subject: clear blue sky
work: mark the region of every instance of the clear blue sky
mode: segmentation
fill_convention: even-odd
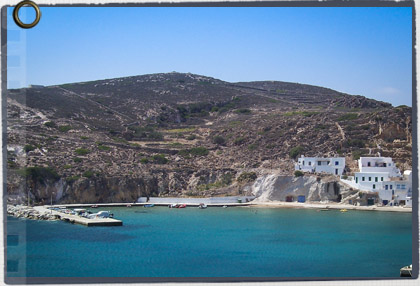
[[[213,77],[230,82],[265,80],[276,80],[319,85],[352,94],[357,94],[398,105],[412,105],[412,8],[229,8],[186,8],[62,7],[42,7],[42,19],[35,28],[23,32],[26,39],[26,80],[23,84],[39,84],[48,85],[173,71],[194,73]],[[11,31],[17,29],[9,9],[8,26]],[[10,82],[9,87],[15,88],[16,82]],[[15,59],[8,59],[9,66]],[[13,78],[12,68],[8,76]]]

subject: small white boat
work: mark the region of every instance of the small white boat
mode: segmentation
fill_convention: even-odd
[[[206,209],[207,207],[207,205],[203,203],[200,203],[198,207],[200,209]]]
[[[412,265],[408,265],[410,266],[406,266],[400,269],[400,277],[412,277]]]
[[[99,211],[101,212],[91,214],[89,215],[88,216],[89,219],[100,218],[113,218],[113,214],[108,211]]]
[[[85,213],[86,213],[86,209],[79,208],[75,208],[77,209],[74,209],[74,211],[77,215],[81,215]]]

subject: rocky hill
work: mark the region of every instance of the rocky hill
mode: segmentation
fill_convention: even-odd
[[[412,108],[404,106],[397,107],[360,96],[355,96],[320,87],[295,83],[267,81],[231,83],[204,76],[174,72],[44,87],[8,90],[7,102],[8,193],[10,201],[27,200],[28,193],[34,203],[55,202],[132,202],[140,196],[200,196],[231,195],[244,193],[258,176],[269,174],[292,175],[295,158],[301,154],[308,156],[346,156],[349,167],[347,173],[354,171],[355,159],[363,155],[394,157],[401,169],[411,169],[412,139]]]

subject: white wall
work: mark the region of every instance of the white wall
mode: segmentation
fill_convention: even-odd
[[[390,202],[392,199],[392,190],[380,190],[378,193],[381,200],[388,200]]]
[[[310,157],[305,157],[301,156],[303,157],[298,158],[298,162],[295,166],[295,170],[300,170],[306,172],[316,172],[320,173],[323,172],[332,174],[336,175],[342,175],[345,167],[345,158],[341,157],[332,158]],[[338,170],[336,174],[336,169]],[[336,164],[337,161],[337,166]]]
[[[388,172],[390,175],[390,177],[400,177],[401,175],[400,169],[396,168],[395,164],[392,160],[392,158],[386,157],[361,157],[359,160],[359,168],[360,172]],[[381,165],[385,164],[385,166]],[[370,167],[369,165],[370,162]]]
[[[388,173],[379,172],[375,173],[356,172],[354,178],[355,176],[355,183],[366,188],[367,188],[372,191],[376,191],[383,188],[383,183],[390,180]],[[375,184],[375,190],[373,187]],[[371,179],[369,182],[369,178]],[[364,177],[364,182],[363,180]]]

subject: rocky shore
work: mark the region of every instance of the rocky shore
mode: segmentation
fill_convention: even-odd
[[[31,207],[20,205],[7,205],[7,214],[18,218],[24,218],[36,220],[58,220],[58,219],[55,215],[48,213],[41,213],[39,212],[35,209]]]

